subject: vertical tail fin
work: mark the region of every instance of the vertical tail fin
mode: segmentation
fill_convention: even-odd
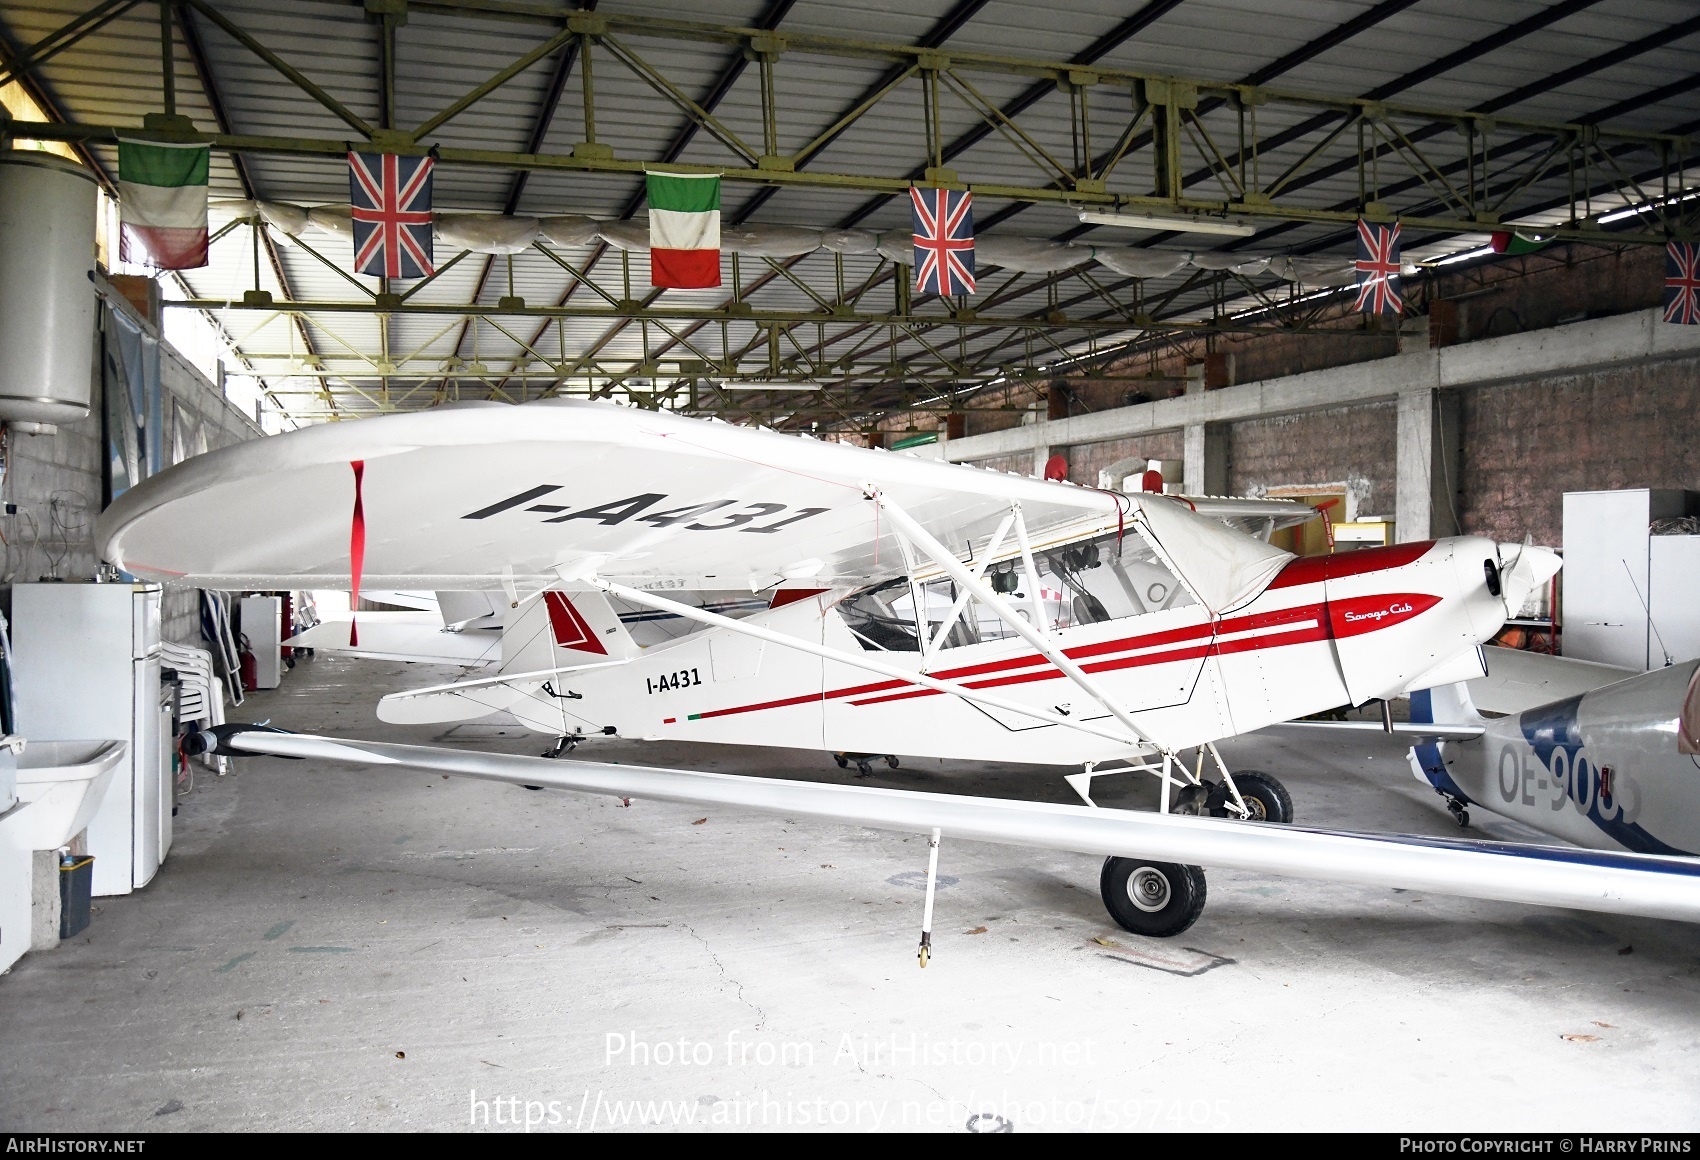
[[[1413,723],[1452,726],[1485,726],[1487,722],[1478,711],[1465,681],[1410,692],[1410,718]],[[1447,742],[1425,742],[1412,747],[1407,756],[1416,779],[1431,786],[1452,802],[1471,803],[1471,799],[1452,777],[1448,769]]]
[[[1450,684],[1438,685],[1430,689],[1414,690],[1410,693],[1410,720],[1414,723],[1441,725],[1486,725],[1486,719],[1481,716],[1464,681]]]
[[[550,590],[508,612],[502,640],[503,656],[500,672],[527,672],[626,659],[641,651],[604,595],[598,592],[563,592]]]

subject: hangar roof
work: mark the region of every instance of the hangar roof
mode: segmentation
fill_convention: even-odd
[[[1406,262],[1478,250],[1497,224],[1609,245],[1658,243],[1687,211],[1688,135],[1700,127],[1700,17],[1686,0],[1145,0],[1059,0],[1041,7],[1001,0],[702,0],[687,11],[655,0],[588,0],[582,9],[540,0],[186,0],[13,0],[0,15],[0,80],[18,79],[60,125],[15,131],[69,141],[114,182],[117,132],[212,141],[212,265],[176,277],[167,294],[212,317],[281,409],[300,422],[416,408],[456,399],[601,394],[654,406],[797,426],[852,427],[907,409],[922,428],[978,390],[1091,365],[1168,332],[1316,327],[1353,255],[1358,217],[1402,224]],[[540,242],[509,256],[437,245],[438,276],[394,285],[351,272],[351,244],[336,233],[259,223],[254,202],[311,207],[348,202],[346,147],[369,140],[390,151],[437,149],[436,210],[642,220],[645,164],[723,173],[723,224],[889,233],[888,254],[904,252],[910,184],[972,188],[980,240],[1070,242],[1073,250],[981,268],[977,294],[954,300],[910,294],[908,268],[875,251],[727,256],[723,290],[651,291],[646,256],[597,237],[579,246]],[[1083,224],[1081,210],[1156,216],[1177,229]],[[1177,269],[1144,268],[1129,249],[1172,253]],[[1196,232],[1220,226],[1250,226],[1249,237]]]

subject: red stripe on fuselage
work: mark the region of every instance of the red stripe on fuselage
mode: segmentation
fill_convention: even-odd
[[[1197,641],[1192,646],[1129,657],[1117,657],[1081,664],[1087,674],[1145,666],[1322,641],[1332,636],[1357,636],[1409,620],[1441,602],[1430,594],[1407,593],[1352,598],[1333,611],[1332,625],[1323,619],[1330,606],[1321,603],[1246,615],[1067,649],[1065,655],[1076,660]],[[938,690],[914,687],[908,680],[889,680],[702,713],[698,717],[705,719],[835,699],[857,698],[850,703],[861,706],[938,694]],[[961,681],[967,688],[982,689],[1060,678],[1063,674],[1041,655],[1036,653],[931,673],[938,679]],[[1288,625],[1298,626],[1263,635],[1226,640],[1220,638]],[[984,680],[961,680],[966,677],[990,677]]]
[[[1411,563],[1425,555],[1437,542],[1432,540],[1384,547],[1359,549],[1348,552],[1294,559],[1279,572],[1266,591],[1392,569]]]

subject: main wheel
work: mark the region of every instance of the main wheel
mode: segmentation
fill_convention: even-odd
[[[1234,773],[1233,778],[1249,812],[1246,820],[1288,823],[1293,820],[1293,808],[1291,796],[1282,783],[1270,775],[1259,771],[1248,770]],[[1232,799],[1224,784],[1213,798],[1210,812],[1217,817],[1234,817],[1228,807]]]
[[[1122,928],[1133,933],[1153,937],[1171,937],[1186,931],[1202,913],[1206,899],[1206,883],[1203,869],[1194,866],[1116,857],[1106,858],[1101,876],[1101,895],[1111,917]]]

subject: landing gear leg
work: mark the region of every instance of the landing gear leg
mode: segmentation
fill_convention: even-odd
[[[1292,822],[1293,808],[1291,795],[1280,781],[1266,773],[1254,770],[1230,771],[1214,744],[1207,743],[1199,752],[1199,773],[1201,777],[1206,753],[1213,759],[1222,777],[1222,783],[1211,788],[1205,811],[1212,816],[1282,823]]]

